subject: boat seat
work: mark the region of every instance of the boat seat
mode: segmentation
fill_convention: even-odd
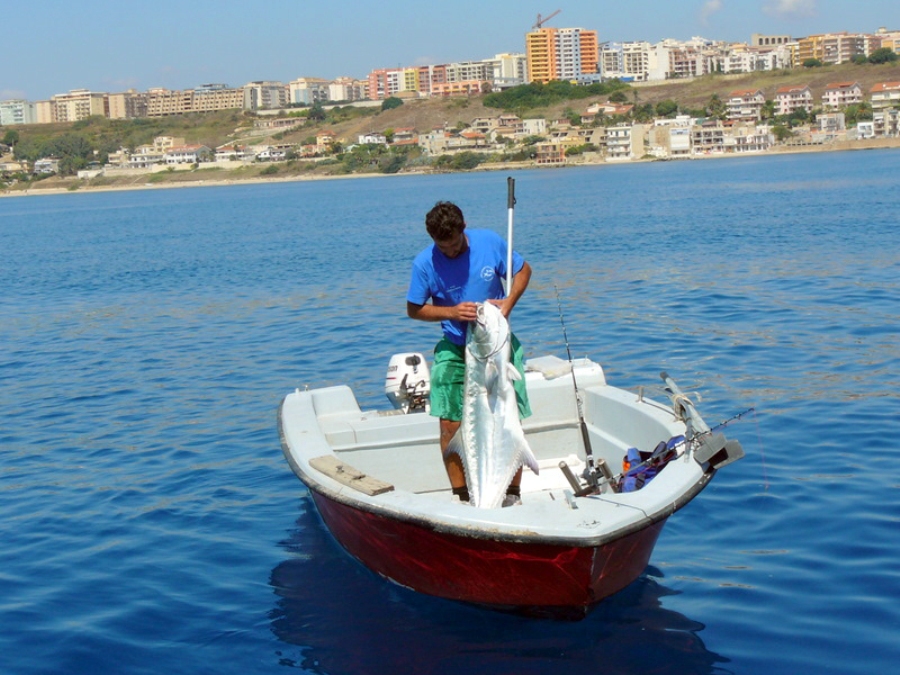
[[[424,413],[398,414],[380,414],[376,412],[323,416],[319,421],[329,443],[336,452],[340,451],[370,449],[428,444],[437,442],[439,429],[437,419]]]

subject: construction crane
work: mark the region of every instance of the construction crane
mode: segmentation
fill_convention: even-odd
[[[552,18],[561,13],[561,9],[558,9],[545,17],[540,14],[537,15],[537,19],[535,24],[533,25],[532,29],[540,29],[544,23],[548,22]]]

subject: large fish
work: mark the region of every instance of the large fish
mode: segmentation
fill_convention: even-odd
[[[461,425],[448,446],[448,453],[453,452],[460,456],[465,471],[471,504],[476,507],[495,508],[501,505],[507,488],[518,469],[525,463],[537,474],[538,465],[525,437],[520,421],[513,381],[522,377],[511,362],[510,331],[509,324],[498,307],[489,303],[479,303],[477,310],[477,319],[469,324],[466,343],[466,362],[463,409]]]

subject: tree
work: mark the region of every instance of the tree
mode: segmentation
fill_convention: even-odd
[[[6,145],[11,147],[16,145],[19,140],[19,131],[11,129],[6,131],[3,138],[2,142]]]
[[[663,118],[674,118],[678,111],[678,105],[674,100],[668,99],[669,100],[660,101],[656,106],[656,116]]]
[[[802,63],[803,68],[809,68],[822,67],[823,63],[820,59],[814,58],[805,59]]]
[[[648,103],[644,104],[635,105],[632,111],[632,115],[634,120],[641,123],[647,123],[652,121],[654,117],[654,107],[652,103]]]
[[[385,99],[382,103],[381,110],[385,111],[397,108],[404,104],[401,98],[393,97],[393,96]]]
[[[898,61],[898,54],[888,47],[885,47],[874,50],[867,60],[871,63],[875,64],[892,63]]]
[[[788,128],[780,124],[778,124],[773,127],[773,133],[778,141],[782,142],[795,134]]]
[[[727,116],[727,109],[725,104],[715,92],[711,96],[707,105],[706,112],[710,117],[721,119],[725,119]]]
[[[327,116],[321,102],[317,101],[310,107],[308,112],[307,119],[311,121],[315,121],[319,122],[325,120]]]

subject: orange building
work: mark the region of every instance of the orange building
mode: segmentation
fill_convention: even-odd
[[[599,45],[596,31],[577,28],[541,28],[526,34],[526,55],[529,81],[545,83],[554,80],[575,80],[585,75],[592,75],[598,73]]]

